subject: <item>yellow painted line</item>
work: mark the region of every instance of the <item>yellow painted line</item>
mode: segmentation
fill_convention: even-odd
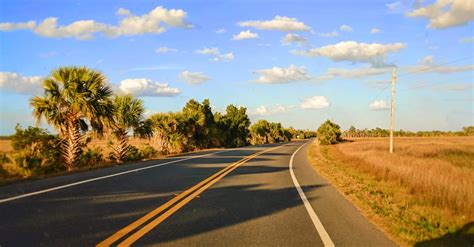
[[[229,169],[226,170],[213,180],[208,183],[197,190],[174,206],[164,213],[152,221],[147,224],[142,228],[133,234],[118,245],[120,247],[129,246],[138,240],[166,219],[201,193],[224,177],[231,172],[249,160],[261,154],[280,147],[280,146],[272,148],[257,153],[250,156],[238,162],[233,166]]]
[[[95,246],[101,247],[109,246],[118,240],[131,232],[146,222],[171,206],[183,198],[187,196],[201,187],[207,183],[217,178],[222,174],[243,162],[245,162],[254,157],[264,152],[270,151],[275,148],[271,148],[260,152],[253,155],[248,156],[241,160],[231,164],[197,184],[183,192],[178,195],[164,204],[145,215],[132,223],[123,228],[108,238],[104,240]]]

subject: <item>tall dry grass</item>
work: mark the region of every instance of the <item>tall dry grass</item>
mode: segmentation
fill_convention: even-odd
[[[457,214],[461,214],[470,219],[474,219],[474,137],[416,137],[412,138],[395,138],[395,151],[392,155],[388,151],[388,138],[382,138],[355,139],[337,145],[339,159],[383,180],[395,182],[409,189],[411,193],[436,206],[452,210]]]

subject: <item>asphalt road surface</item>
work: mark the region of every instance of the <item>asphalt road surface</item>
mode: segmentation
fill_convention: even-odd
[[[125,246],[129,245],[142,246],[154,245],[165,246],[394,246],[392,242],[363,217],[351,204],[312,168],[307,158],[308,140],[296,142],[195,153],[166,159],[150,161],[33,181],[28,181],[0,187],[0,246]]]

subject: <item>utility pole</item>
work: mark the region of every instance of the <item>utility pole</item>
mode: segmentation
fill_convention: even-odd
[[[390,124],[390,153],[393,153],[393,139],[394,121],[394,103],[395,89],[396,71],[394,66],[392,69],[392,81],[391,100],[391,105]]]

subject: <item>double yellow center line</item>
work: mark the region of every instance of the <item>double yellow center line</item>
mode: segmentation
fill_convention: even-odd
[[[117,245],[120,246],[129,246],[138,240],[166,219],[201,193],[241,165],[250,160],[263,153],[270,151],[279,147],[278,145],[277,147],[267,149],[246,157],[236,162],[229,165],[223,169],[181,193],[167,202],[130,224],[120,230],[97,245],[98,247],[109,246],[121,239],[132,232],[136,231]],[[142,227],[138,229],[141,225]]]

